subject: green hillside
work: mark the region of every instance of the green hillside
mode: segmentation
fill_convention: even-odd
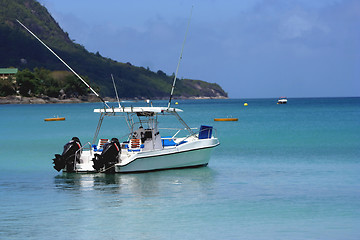
[[[114,92],[110,75],[114,75],[118,86],[119,95],[123,98],[161,98],[168,97],[170,91],[173,78],[161,71],[153,72],[148,69],[134,66],[129,63],[121,63],[108,58],[104,58],[98,53],[90,53],[82,45],[72,42],[67,33],[63,31],[49,13],[46,8],[34,0],[0,0],[0,67],[15,67],[21,70],[29,69],[33,72],[35,68],[42,69],[47,69],[51,71],[56,71],[67,70],[65,66],[15,21],[18,19],[30,29],[56,52],[60,56],[82,76],[86,76],[90,85],[94,84],[100,88],[100,95],[114,97]],[[191,80],[187,79],[177,81],[175,92],[175,96],[190,97],[227,97],[226,93],[219,85],[197,80]]]

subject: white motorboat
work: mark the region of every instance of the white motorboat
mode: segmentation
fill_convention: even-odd
[[[204,166],[208,165],[212,149],[220,144],[216,136],[216,131],[213,127],[202,125],[198,131],[196,131],[188,126],[178,114],[182,110],[175,108],[148,106],[150,107],[125,107],[94,109],[94,112],[99,113],[100,117],[97,129],[92,143],[88,142],[82,146],[79,139],[75,137],[64,146],[64,151],[61,155],[56,153],[54,160],[54,168],[59,171],[62,170],[66,172],[104,172],[108,173],[143,172],[149,171]],[[119,141],[117,137],[111,139],[107,138],[97,138],[103,121],[105,117],[113,117],[121,115],[125,116],[126,122],[129,128],[129,134]],[[159,128],[158,123],[158,118],[173,116],[182,126],[182,128],[164,129]],[[170,136],[161,136],[160,130],[173,130],[174,134]]]
[[[280,97],[277,102],[277,104],[286,104],[287,102],[287,98],[285,97]]]

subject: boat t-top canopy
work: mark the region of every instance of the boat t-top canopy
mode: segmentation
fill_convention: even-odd
[[[159,107],[154,107],[150,106],[148,107],[119,107],[94,109],[94,112],[99,113],[101,113],[97,129],[94,138],[93,142],[95,141],[99,132],[104,116],[115,116],[117,112],[118,113],[123,113],[127,114],[127,118],[128,125],[130,120],[130,115],[136,114],[139,118],[140,116],[147,117],[153,117],[158,115],[161,114],[161,115],[170,114],[176,117],[183,125],[190,133],[193,133],[191,129],[184,121],[179,115],[178,112],[183,112],[183,110],[177,108]]]
[[[132,124],[129,125],[130,119],[130,115],[136,114],[139,118],[140,116],[147,117],[153,117],[158,115],[159,114],[163,115],[164,114],[170,114],[175,116],[185,127],[191,134],[192,132],[191,128],[184,122],[184,120],[179,116],[178,112],[182,112],[183,110],[175,108],[161,107],[154,107],[150,106],[152,107],[118,107],[94,109],[94,112],[99,113],[101,113],[98,125],[95,134],[93,141],[94,144],[96,140],[102,124],[103,118],[106,116],[115,116],[117,112],[118,113],[126,113],[128,118],[127,120],[129,128]]]
[[[159,107],[118,107],[114,108],[108,108],[94,109],[94,112],[101,113],[153,113],[151,114],[165,113],[182,112],[183,110],[177,108]]]

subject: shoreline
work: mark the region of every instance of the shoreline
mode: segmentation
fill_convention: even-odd
[[[63,99],[47,97],[33,97],[13,96],[9,96],[5,97],[0,97],[0,104],[58,104],[75,103],[94,102],[98,102],[98,99],[86,98],[88,99],[80,98],[73,98]]]
[[[48,97],[47,96],[41,97],[34,97],[12,96],[8,96],[6,97],[0,97],[0,105],[5,104],[61,104],[78,103],[101,102],[96,96],[83,96],[76,98],[70,98],[64,99]],[[180,100],[191,99],[195,100],[210,99],[228,99],[228,97],[219,96],[215,97],[187,97],[179,96],[181,97],[173,98],[174,99]],[[104,100],[110,102],[117,102],[117,99],[108,97],[105,97]],[[137,97],[130,99],[122,99],[125,100],[135,100],[139,101],[146,100],[146,98],[135,98]],[[153,100],[166,100],[169,98],[153,98],[155,99],[150,99]]]

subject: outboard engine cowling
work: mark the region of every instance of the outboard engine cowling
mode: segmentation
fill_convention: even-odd
[[[97,170],[99,172],[101,168],[105,168],[105,172],[115,172],[115,168],[114,165],[119,162],[118,161],[118,156],[121,150],[120,145],[120,144],[117,138],[112,138],[110,143],[108,143],[104,144],[103,149],[101,155],[95,153],[95,157],[91,160],[94,162],[93,168]]]
[[[79,139],[80,138],[74,137],[69,142],[64,145],[64,149],[62,154],[55,154],[55,158],[53,159],[54,167],[57,171],[61,171],[60,170],[65,168],[66,167],[67,172],[73,172],[74,170],[75,161],[79,162],[80,156],[80,152],[76,153],[81,147],[81,143]]]

